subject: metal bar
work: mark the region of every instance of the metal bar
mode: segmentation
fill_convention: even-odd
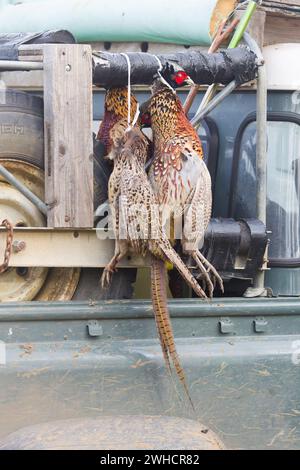
[[[236,89],[238,85],[237,85],[236,81],[233,81],[223,89],[216,97],[211,100],[203,110],[196,114],[192,120],[191,119],[191,124],[197,129],[199,126],[204,117],[208,115],[214,109],[228,96]]]
[[[244,39],[249,48],[254,52],[260,61],[260,66],[258,70],[257,89],[257,121],[256,164],[257,191],[256,196],[257,218],[266,225],[267,221],[267,72],[262,53],[256,41],[245,31]],[[254,288],[265,292],[265,273],[268,263],[268,247],[267,249],[264,264],[261,271],[257,273],[257,275],[254,281]]]
[[[99,303],[95,302],[91,305],[87,302],[72,302],[64,303],[60,302],[50,303],[39,302],[17,303],[0,303],[0,322],[35,321],[60,321],[88,320],[137,319],[141,318],[152,319],[153,317],[151,301],[123,301],[119,300]],[[284,316],[291,317],[300,315],[300,303],[297,298],[281,299],[229,299],[224,298],[221,303],[219,298],[208,302],[197,299],[176,299],[168,302],[172,318],[231,317],[269,317]]]
[[[257,192],[256,196],[257,210],[257,218],[263,222],[266,226],[267,220],[266,221],[267,211],[267,77],[266,66],[264,65],[259,68],[257,86],[257,125],[256,170],[256,176]],[[254,283],[254,287],[264,289],[265,275],[265,269],[267,269],[267,252],[265,258],[265,263],[261,271],[257,275]]]
[[[101,229],[89,229],[85,230],[65,229],[60,230],[48,228],[20,228],[16,227],[14,230],[14,241],[23,242],[24,249],[18,252],[13,252],[10,259],[9,267],[58,267],[71,268],[75,267],[98,268],[105,267],[110,261],[114,255],[115,243],[112,231],[108,234]],[[149,257],[144,258],[135,256],[126,256],[120,263],[120,267],[126,268],[150,266],[150,262]],[[0,247],[4,247],[6,242],[6,233],[5,229],[0,229]],[[3,248],[1,248],[0,253],[2,253]]]
[[[8,182],[18,190],[29,200],[45,215],[47,215],[48,211],[47,205],[25,186],[19,181],[15,177],[15,176],[8,171],[3,165],[0,165],[0,175]]]
[[[28,71],[43,70],[43,63],[41,62],[36,62],[18,61],[0,60],[0,71],[4,72],[5,71]]]

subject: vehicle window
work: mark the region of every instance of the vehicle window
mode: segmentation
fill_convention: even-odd
[[[297,122],[278,121],[268,121],[268,167],[267,206],[267,228],[272,231],[269,255],[271,259],[289,259],[300,258],[300,168],[299,164],[300,154],[300,126]],[[239,148],[238,171],[234,190],[235,194],[234,203],[234,217],[256,217],[256,172],[255,168],[256,160],[256,122],[251,122],[246,126],[241,139]]]

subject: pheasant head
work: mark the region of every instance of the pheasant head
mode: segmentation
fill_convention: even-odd
[[[195,85],[193,81],[183,68],[176,63],[166,62],[153,84],[152,91],[153,94],[165,87],[168,87],[168,85],[174,89],[174,90],[180,87],[190,86]]]
[[[175,91],[176,88],[195,84],[182,67],[175,63],[167,62],[162,69],[156,76],[152,86],[152,96],[141,109],[141,126],[146,127],[151,126],[153,132],[154,148],[155,152],[167,141],[180,132],[180,127],[184,134],[187,128],[195,137],[195,132],[186,117],[182,104]]]
[[[128,114],[128,90],[126,86],[121,88],[114,88],[110,89],[106,92],[105,101],[105,108],[104,117],[99,129],[98,138],[104,145],[107,153],[111,150],[112,142],[111,131],[115,124],[122,120],[127,120]],[[133,120],[136,114],[138,107],[138,102],[135,97],[131,94],[131,121]]]

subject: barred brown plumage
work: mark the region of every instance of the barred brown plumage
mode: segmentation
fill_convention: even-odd
[[[105,105],[104,116],[99,129],[97,139],[101,141],[105,147],[107,153],[109,153],[112,145],[112,140],[111,131],[116,123],[127,118],[128,112],[128,91],[126,86],[121,88],[112,88],[107,90],[105,98]],[[131,93],[131,119],[133,119],[137,111],[138,102],[135,97]]]
[[[184,216],[184,231],[182,241],[183,251],[191,256],[195,262],[208,288],[209,296],[213,296],[214,286],[213,281],[217,281],[223,292],[223,281],[215,269],[199,251],[200,243],[203,239],[211,217],[212,205],[211,178],[204,161],[202,145],[198,135],[186,116],[180,100],[173,91],[159,77],[154,82],[152,96],[144,108],[150,115],[154,141],[154,160],[149,172],[149,176],[153,190],[161,207],[161,218],[164,226],[169,218],[176,218]],[[174,66],[167,65],[161,73],[164,80],[174,87],[185,85],[190,79]],[[169,212],[163,212],[166,207]]]

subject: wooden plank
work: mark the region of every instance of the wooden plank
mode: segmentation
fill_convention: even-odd
[[[300,18],[290,18],[271,16],[267,15],[265,26],[265,35],[264,44],[269,45],[283,43],[300,43]]]
[[[93,227],[93,154],[92,131],[92,58],[91,47],[86,45],[44,45],[44,111],[45,133],[45,192],[46,202],[51,206],[48,217],[48,226],[59,228],[67,227],[86,228]]]
[[[296,0],[289,2],[285,1],[273,0],[268,0],[270,1],[265,1],[262,8],[266,11],[268,15],[275,16],[295,18],[299,17],[299,13],[300,1]]]
[[[19,60],[34,61],[43,61],[43,45],[37,45],[31,44],[33,45],[24,45],[20,46],[18,50]]]
[[[43,86],[43,71],[21,72],[0,72],[0,79],[5,83],[8,88],[14,88],[20,90],[28,91],[33,90],[41,90],[42,92]]]
[[[300,0],[265,0],[264,4],[266,5],[270,3],[277,4],[278,4],[281,6],[285,6],[289,7],[292,6],[296,6],[300,7]]]

